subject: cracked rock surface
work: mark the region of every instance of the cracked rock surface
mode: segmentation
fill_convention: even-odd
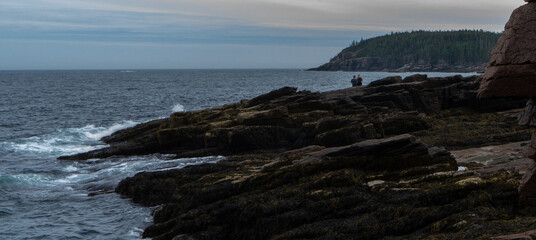
[[[484,75],[483,80],[478,93],[478,98],[495,97],[515,96],[524,97],[536,97],[536,77],[536,50],[536,46],[534,43],[536,40],[536,3],[530,2],[520,7],[513,12],[507,24],[503,33],[492,51],[490,61]]]

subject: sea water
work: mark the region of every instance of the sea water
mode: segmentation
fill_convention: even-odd
[[[143,229],[151,223],[151,208],[138,205],[114,193],[89,196],[90,193],[112,190],[122,179],[143,171],[159,171],[203,163],[211,163],[223,160],[223,156],[211,156],[200,158],[174,159],[168,155],[155,154],[147,156],[115,157],[82,161],[58,161],[57,157],[106,147],[99,139],[116,131],[150,120],[168,117],[171,113],[203,109],[251,98],[285,86],[294,86],[299,90],[324,91],[348,88],[354,72],[315,72],[296,70],[107,70],[103,71],[0,71],[0,239],[139,239]],[[362,72],[364,84],[387,76],[398,75],[404,77],[414,73]],[[424,73],[430,76],[449,76],[455,73]]]

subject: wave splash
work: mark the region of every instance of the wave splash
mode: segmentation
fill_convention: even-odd
[[[134,156],[117,158],[97,159],[93,159],[81,162],[65,162],[61,161],[57,162],[59,168],[52,171],[42,171],[36,172],[31,170],[27,170],[21,173],[0,173],[0,194],[4,187],[9,186],[17,185],[22,187],[35,186],[51,188],[57,188],[75,190],[81,190],[85,192],[94,192],[104,190],[113,190],[120,180],[143,171],[155,172],[183,168],[190,165],[195,165],[205,163],[215,163],[226,158],[222,156],[213,156],[193,158],[186,158],[174,159],[174,155],[158,154],[144,156]]]
[[[100,127],[96,127],[93,125],[89,125],[83,128],[83,134],[87,136],[89,138],[95,140],[99,140],[103,137],[110,135],[115,132],[119,130],[124,129],[135,126],[135,125],[139,123],[132,121],[123,121],[125,122],[115,124],[112,126],[108,128]]]
[[[185,108],[184,106],[180,104],[176,104],[172,109],[173,112],[185,112]]]
[[[35,136],[27,138],[17,139],[13,141],[7,142],[1,145],[7,145],[7,148],[17,151],[35,153],[64,154],[72,154],[89,151],[105,147],[106,145],[99,141],[103,137],[111,134],[116,131],[137,125],[137,123],[133,121],[123,121],[123,122],[115,124],[109,127],[97,127],[94,125],[89,125],[79,128],[74,128],[60,129],[53,133],[40,136]]]

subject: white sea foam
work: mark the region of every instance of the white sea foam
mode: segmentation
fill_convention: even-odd
[[[68,179],[58,179],[51,181],[56,184],[68,184],[72,183],[72,181]]]
[[[111,135],[113,132],[130,127],[135,126],[137,123],[133,121],[125,121],[122,123],[114,124],[114,125],[108,128],[100,127],[96,127],[93,125],[89,125],[81,129],[88,130],[83,132],[87,137],[96,140],[98,140],[105,136]]]
[[[29,152],[46,153],[74,153],[90,151],[104,146],[105,145],[97,146],[87,146],[65,145],[58,145],[57,141],[44,141],[36,140],[33,142],[29,141],[25,143],[10,143],[11,147],[16,150]]]
[[[176,104],[172,109],[173,112],[183,112],[185,111],[185,107],[184,106],[180,104]]]
[[[35,185],[45,185],[49,184],[53,181],[55,181],[53,179],[42,174],[14,174],[16,175],[12,175],[12,177],[20,181],[20,182]]]
[[[190,165],[194,165],[206,163],[215,163],[226,158],[222,156],[208,156],[210,157],[189,158],[185,158],[163,161],[153,162],[145,166],[143,170],[148,171],[153,171],[153,172],[170,170],[183,168]]]
[[[142,233],[143,233],[143,229],[136,227],[133,228],[133,229],[128,232],[128,236],[129,235],[133,237],[141,237]]]
[[[137,125],[137,123],[133,121],[123,121],[123,122],[115,124],[110,127],[97,127],[93,125],[89,125],[79,128],[60,129],[53,133],[43,135],[20,139],[14,141],[3,143],[8,146],[8,147],[17,151],[41,153],[62,154],[73,154],[81,152],[85,152],[101,148],[105,146],[104,144],[98,141],[103,137],[111,134],[116,131]]]
[[[79,170],[77,167],[73,166],[69,165],[71,166],[68,166],[64,168],[63,169],[64,172],[75,172]]]
[[[37,173],[19,173],[21,174],[5,175],[0,175],[0,184],[4,183],[13,184],[17,184],[37,186],[48,186],[67,185],[73,183],[70,179],[57,178],[51,174]]]

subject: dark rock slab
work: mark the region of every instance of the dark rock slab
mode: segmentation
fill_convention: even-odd
[[[517,182],[512,180],[515,174],[504,172],[491,175],[487,177],[477,175],[473,172],[459,172],[452,156],[445,149],[427,147],[411,135],[401,135],[385,139],[369,140],[345,146],[330,148],[311,146],[286,152],[272,157],[260,156],[247,156],[243,159],[231,158],[218,163],[195,166],[166,172],[140,173],[121,182],[115,191],[132,198],[136,202],[151,205],[159,205],[154,214],[154,224],[146,229],[143,236],[158,240],[163,239],[310,239],[446,239],[474,239],[518,231],[509,221],[517,203]]]
[[[536,239],[536,230],[532,230],[523,233],[498,236],[490,238],[490,240],[532,240]],[[530,0],[524,0],[528,2]]]

